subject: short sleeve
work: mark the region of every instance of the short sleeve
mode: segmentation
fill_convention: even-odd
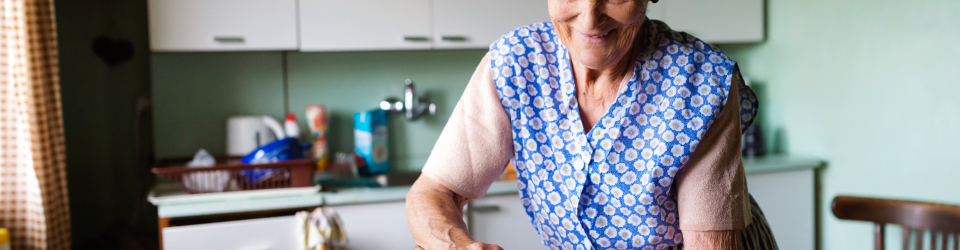
[[[430,177],[458,194],[470,199],[482,197],[493,182],[502,174],[506,165],[513,156],[512,130],[508,116],[500,103],[498,94],[492,78],[489,52],[479,64],[445,126],[424,167],[422,173]]]
[[[706,231],[735,230],[745,228],[751,220],[748,191],[741,156],[741,111],[738,92],[743,84],[738,72],[734,76],[728,95],[732,99],[727,101],[719,116],[709,128],[693,153],[678,174],[676,185],[677,191],[679,226],[682,231]]]

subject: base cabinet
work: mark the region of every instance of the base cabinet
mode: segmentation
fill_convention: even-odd
[[[782,172],[751,174],[747,175],[748,189],[762,209],[780,249],[785,250],[815,250],[815,230],[816,226],[815,209],[815,188],[816,174],[814,169],[805,169],[807,170]]]
[[[333,206],[343,222],[349,241],[346,249],[355,250],[405,249],[413,249],[416,245],[406,223],[405,202],[399,201],[397,202],[364,204],[354,205]]]
[[[518,193],[488,196],[472,201],[470,207],[471,236],[477,241],[498,245],[505,249],[547,249],[542,243],[522,205]]]
[[[162,228],[163,249],[172,250],[257,250],[280,249],[302,249],[303,240],[296,236],[296,230],[297,220],[295,216],[276,217],[224,222]]]

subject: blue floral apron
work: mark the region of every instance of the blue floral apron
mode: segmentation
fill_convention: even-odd
[[[726,101],[736,64],[717,49],[692,36],[670,30],[663,22],[647,20],[644,25],[645,38],[639,41],[647,45],[633,68],[633,75],[609,109],[590,131],[584,131],[576,98],[576,90],[567,50],[560,41],[552,23],[535,23],[510,32],[490,46],[492,72],[502,105],[511,119],[515,152],[514,165],[519,173],[518,184],[523,204],[544,244],[553,249],[660,249],[681,243],[683,238],[678,228],[677,200],[670,188],[676,174],[694,151],[709,126],[717,117]],[[755,98],[746,86],[741,86],[741,111],[744,128],[752,121],[755,114]]]

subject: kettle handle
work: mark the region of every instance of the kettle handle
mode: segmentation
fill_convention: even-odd
[[[265,125],[271,129],[275,135],[278,140],[281,139],[286,138],[286,134],[285,134],[283,129],[277,120],[269,116],[263,116],[262,119]]]

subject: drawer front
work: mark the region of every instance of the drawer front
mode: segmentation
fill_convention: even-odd
[[[300,0],[299,10],[300,26],[301,51],[344,51],[428,49],[432,47],[431,35],[430,0]]]
[[[406,223],[405,202],[378,203],[338,206],[333,206],[342,220],[344,228],[349,239],[347,249],[354,250],[376,250],[399,249],[413,249],[416,244]]]
[[[482,1],[472,0],[433,0],[433,18],[435,48],[487,48],[504,34],[519,27],[538,22],[550,21],[548,10],[547,1],[541,0],[486,0]],[[491,18],[491,13],[496,13],[496,18]]]
[[[251,50],[293,50],[298,48],[296,10],[296,0],[149,0],[149,15],[150,45],[152,51],[228,51]]]
[[[296,236],[297,220],[295,216],[277,217],[245,220],[163,228],[163,246],[165,250],[275,250],[302,249],[304,242]]]

